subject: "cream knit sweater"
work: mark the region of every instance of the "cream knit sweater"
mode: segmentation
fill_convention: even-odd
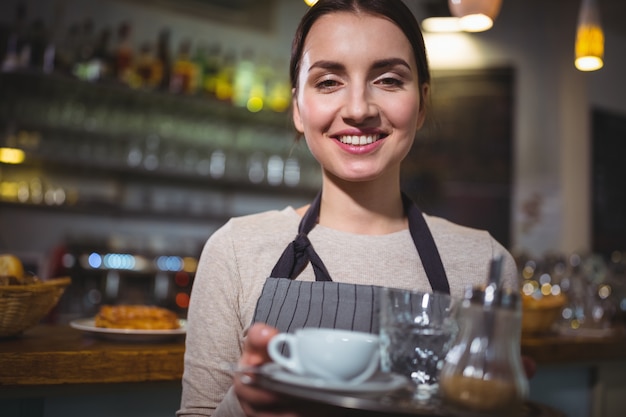
[[[208,238],[201,256],[193,287],[189,312],[181,406],[176,416],[220,416],[235,417],[243,415],[236,398],[230,389],[232,381],[232,367],[239,360],[242,343],[252,319],[257,301],[264,283],[284,249],[295,236],[301,219],[291,206],[279,211],[271,211],[232,219]],[[387,235],[359,235],[337,231],[317,225],[309,234],[309,239],[326,266],[334,281],[368,285],[376,285],[427,291],[431,289],[408,229]],[[443,219],[424,215],[438,248],[450,285],[451,295],[459,299],[467,286],[485,283],[490,261],[497,254],[505,255],[503,271],[505,285],[517,288],[517,271],[514,260],[507,250],[486,232],[457,225]],[[297,279],[311,281],[315,279],[310,264]]]

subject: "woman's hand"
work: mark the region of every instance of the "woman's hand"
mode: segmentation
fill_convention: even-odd
[[[234,390],[246,415],[249,416],[259,416],[263,410],[275,408],[279,398],[277,395],[258,388],[253,385],[254,379],[254,375],[243,373],[236,373],[234,380]],[[251,367],[258,367],[266,363],[271,361],[267,353],[267,346],[270,339],[280,332],[276,328],[260,323],[255,323],[250,328],[244,343],[242,355],[239,361],[239,368],[244,369]]]
[[[344,415],[345,411],[335,408],[295,399],[270,392],[255,386],[254,382],[255,374],[236,373],[234,380],[234,391],[246,416],[253,417],[279,417],[298,417],[323,415],[328,417]],[[260,323],[255,323],[250,328],[243,347],[243,352],[239,362],[240,368],[258,367],[271,361],[267,352],[267,346],[270,339],[280,332],[276,328]]]

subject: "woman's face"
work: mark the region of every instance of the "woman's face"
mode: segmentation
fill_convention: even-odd
[[[340,12],[323,16],[314,23],[305,41],[294,99],[293,117],[296,128],[303,133],[311,152],[321,165],[325,175],[348,181],[368,181],[391,175],[395,180],[399,175],[401,162],[411,148],[416,131],[423,124],[424,112],[420,100],[419,83],[414,55],[409,41],[395,24],[384,18],[366,14]]]

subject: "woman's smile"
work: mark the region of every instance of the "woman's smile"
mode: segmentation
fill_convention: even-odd
[[[349,145],[367,145],[377,141],[382,138],[382,135],[343,135],[338,138],[341,143]]]

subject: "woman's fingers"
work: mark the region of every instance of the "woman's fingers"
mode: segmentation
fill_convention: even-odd
[[[244,342],[243,351],[240,361],[240,365],[243,367],[248,366],[259,366],[270,361],[267,351],[267,346],[271,338],[280,332],[275,328],[262,323],[255,323],[250,328]]]

